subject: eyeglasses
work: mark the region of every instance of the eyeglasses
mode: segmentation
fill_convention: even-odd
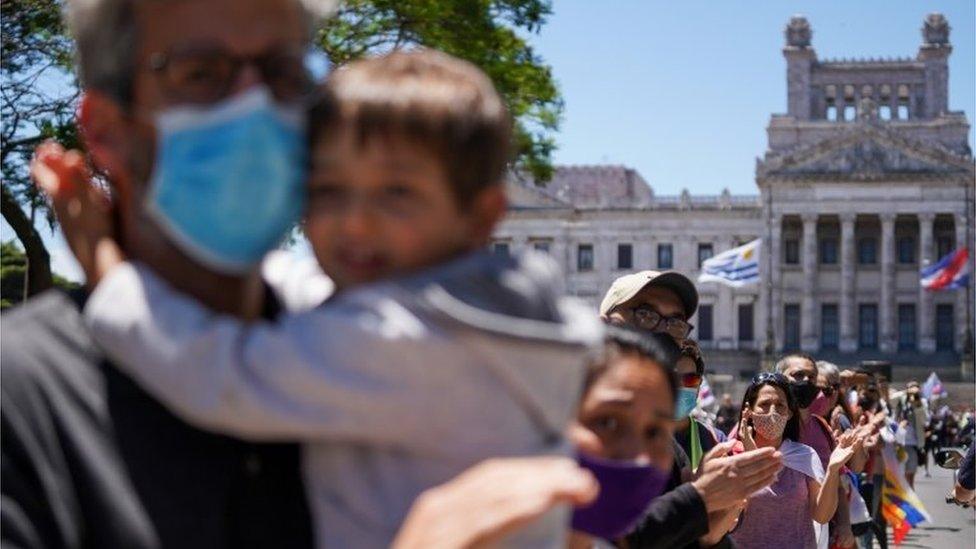
[[[787,385],[789,384],[789,380],[782,374],[778,372],[763,372],[756,375],[752,380],[752,384],[757,384],[771,381]]]
[[[820,387],[820,389],[823,393],[825,397],[831,397],[835,392],[839,392],[840,388],[840,384],[831,384],[824,387]]]
[[[695,327],[679,317],[665,317],[647,305],[640,305],[632,309],[633,316],[638,327],[645,330],[659,332],[664,332],[676,339],[685,339]]]
[[[228,96],[242,69],[248,65],[254,66],[260,73],[263,81],[271,90],[277,100],[284,102],[297,102],[307,97],[312,92],[312,80],[305,63],[305,52],[299,49],[271,52],[257,56],[236,56],[218,47],[194,48],[151,54],[148,67],[160,76],[167,92],[177,101],[201,104],[213,103]]]
[[[678,377],[681,383],[682,387],[687,388],[697,388],[701,385],[703,376],[697,373],[687,373],[681,374]]]

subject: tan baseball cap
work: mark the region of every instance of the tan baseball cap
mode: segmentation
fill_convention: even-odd
[[[684,305],[686,319],[691,318],[697,309],[699,298],[698,293],[693,283],[685,276],[675,271],[659,271],[647,270],[621,276],[615,280],[606,294],[600,306],[600,315],[604,317],[617,306],[630,300],[646,287],[652,285],[668,288],[675,292]]]

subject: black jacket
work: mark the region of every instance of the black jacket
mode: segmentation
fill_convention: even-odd
[[[197,430],[179,420],[105,360],[81,321],[80,308],[83,297],[51,290],[2,315],[0,359],[0,430],[2,458],[0,524],[4,546],[126,548],[312,547],[311,522],[300,477],[298,445],[288,444],[253,444]]]

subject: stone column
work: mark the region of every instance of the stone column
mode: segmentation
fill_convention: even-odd
[[[919,285],[917,312],[918,322],[918,348],[921,352],[928,353],[934,352],[936,348],[934,316],[932,294]],[[923,268],[930,265],[935,261],[934,253],[933,228],[935,213],[918,213],[919,227],[919,267]]]
[[[843,352],[853,352],[857,350],[857,339],[855,327],[855,312],[856,308],[855,297],[856,280],[855,267],[855,230],[856,214],[840,214],[841,230],[841,270],[839,314],[839,349]]]
[[[801,349],[807,352],[816,352],[819,348],[818,328],[816,321],[817,317],[815,309],[816,305],[817,257],[817,228],[818,214],[804,214],[802,218],[803,226],[803,256],[802,260],[804,276],[803,281],[803,292],[801,306]]]
[[[769,255],[771,268],[770,279],[769,297],[767,309],[773,333],[772,349],[774,356],[781,347],[783,335],[782,300],[781,282],[782,278],[782,251],[781,247],[783,219],[781,215],[773,215],[771,221],[772,226],[771,235],[771,241],[769,245]]]
[[[896,298],[895,257],[895,239],[894,235],[895,221],[895,213],[884,213],[880,215],[882,232],[881,245],[881,297],[879,306],[880,326],[879,335],[880,333],[879,347],[882,352],[893,352],[897,351],[896,318],[897,311]]]
[[[971,317],[967,309],[973,305],[970,301],[969,294],[965,288],[954,290],[956,297],[956,303],[954,307],[956,326],[955,348],[957,352],[962,353],[966,343],[967,327],[968,321]],[[958,214],[954,216],[956,240],[955,250],[963,247],[967,246],[967,221],[964,215]],[[972,271],[970,271],[970,280],[973,276]],[[974,251],[970,249],[970,255]]]

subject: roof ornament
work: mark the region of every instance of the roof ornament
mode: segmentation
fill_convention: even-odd
[[[806,48],[810,47],[812,36],[812,31],[809,23],[805,17],[801,15],[794,15],[790,20],[785,30],[785,34],[787,46],[795,48]]]
[[[950,27],[947,20],[943,14],[937,12],[928,14],[925,19],[922,32],[925,45],[944,46],[949,45],[949,37]]]

